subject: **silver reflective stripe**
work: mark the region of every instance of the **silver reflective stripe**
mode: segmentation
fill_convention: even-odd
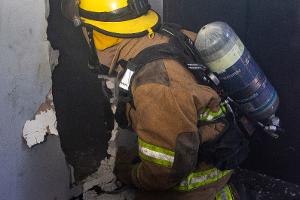
[[[157,146],[150,144],[144,141],[139,138],[138,140],[139,144],[139,155],[142,160],[145,160],[152,163],[166,167],[172,167],[174,160],[175,152],[171,151],[172,150],[167,149]]]
[[[194,177],[191,179],[189,184],[193,184],[202,182],[206,181],[215,177],[219,174],[219,171],[217,170],[214,171],[206,175],[198,177]],[[185,185],[188,183],[183,184]]]
[[[232,170],[221,171],[216,168],[212,168],[214,169],[206,170],[208,171],[196,172],[192,173],[184,180],[180,183],[181,184],[174,189],[176,189],[182,191],[189,191],[197,188],[203,186],[213,183],[219,180],[228,175],[231,171]]]
[[[143,147],[140,146],[139,149],[140,153],[144,154],[145,155],[153,158],[167,161],[173,163],[174,161],[174,156],[169,155],[159,152],[154,151],[150,149]]]

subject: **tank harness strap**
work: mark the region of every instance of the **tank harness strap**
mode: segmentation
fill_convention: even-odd
[[[200,80],[207,80],[207,76],[205,67],[201,64],[200,59],[195,49],[192,41],[184,34],[180,30],[179,26],[167,24],[162,26],[159,32],[160,33],[170,38],[169,43],[160,44],[149,47],[143,50],[134,58],[127,61],[122,60],[118,63],[124,68],[126,64],[126,70],[120,82],[119,87],[119,100],[118,102],[116,119],[119,124],[122,124],[122,128],[129,128],[123,125],[128,123],[124,121],[126,117],[120,115],[124,112],[127,106],[123,104],[130,103],[134,108],[134,103],[132,99],[131,86],[132,81],[137,73],[141,70],[141,68],[147,64],[156,60],[163,59],[173,59],[181,63],[183,67],[185,67],[192,72],[195,77],[201,84],[206,85],[213,86],[205,82]]]
[[[197,64],[198,57],[195,52],[196,51],[193,47],[182,40],[188,41],[187,37],[182,33],[180,34],[175,32],[169,42],[169,43],[160,44],[149,47],[140,52],[135,58],[129,60],[126,67],[126,71],[120,83],[120,88],[131,93],[130,88],[131,82],[136,74],[140,71],[140,69],[148,63],[161,59],[173,59],[179,62],[196,76],[197,80],[203,80],[207,76],[204,71],[206,69],[201,64]],[[163,33],[171,36],[172,32],[166,29],[161,29],[168,32]],[[195,70],[200,71],[202,70],[202,73],[196,73],[198,74],[193,73]],[[175,34],[181,35],[177,37]],[[205,83],[200,82],[204,85]],[[185,39],[180,39],[185,37]]]
[[[164,24],[164,26],[162,26],[159,32],[160,33],[170,38],[170,43],[176,46],[176,48],[182,49],[182,50],[186,56],[186,61],[189,61],[186,63],[196,63],[198,64],[203,63],[202,59],[201,59],[199,54],[194,45],[194,42],[187,36],[182,32],[181,31],[182,27],[176,24],[168,23],[169,24]]]

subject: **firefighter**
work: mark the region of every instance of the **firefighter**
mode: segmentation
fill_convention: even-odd
[[[182,63],[177,60],[170,58],[154,59],[143,66],[135,74],[126,64],[139,55],[142,51],[155,45],[168,43],[171,38],[157,31],[161,28],[160,16],[152,9],[147,0],[80,0],[79,5],[79,14],[83,29],[91,49],[90,66],[97,65],[101,68],[100,71],[105,72],[105,67],[109,67],[109,73],[118,73],[120,90],[130,91],[130,100],[125,101],[125,107],[117,112],[120,125],[129,127],[138,135],[138,159],[127,149],[120,149],[117,155],[115,173],[118,179],[125,184],[131,185],[139,189],[136,199],[195,199],[199,200],[234,199],[236,195],[233,188],[228,183],[233,171],[227,167],[221,169],[203,159],[199,153],[202,146],[212,142],[221,137],[229,127],[224,120],[219,120],[225,117],[227,111],[221,103],[219,95],[211,87],[199,84],[193,74],[184,67]],[[196,39],[196,34],[185,30],[180,30],[192,41]]]

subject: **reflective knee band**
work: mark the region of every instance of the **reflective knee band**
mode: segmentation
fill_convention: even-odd
[[[204,111],[200,116],[199,120],[205,122],[211,122],[216,120],[220,118],[225,116],[226,111],[226,107],[225,105],[221,105],[219,110],[215,112],[211,111],[208,108],[204,110]]]
[[[229,174],[232,170],[221,171],[216,168],[212,168],[212,169],[206,171],[198,172],[191,173],[188,177],[179,184],[175,189],[181,191],[190,191],[202,186],[205,186],[212,183],[216,182]]]
[[[222,190],[218,192],[216,196],[216,200],[234,200],[234,198],[231,191],[229,186],[225,186]]]
[[[231,172],[231,170],[221,171],[216,168],[214,168],[204,171],[197,172],[193,172],[188,176],[175,188],[174,187],[175,190],[184,191],[189,191],[197,188],[203,186],[213,183],[221,179],[227,175]],[[139,155],[141,159],[161,166],[171,168],[174,162],[175,152],[164,148],[160,147],[147,143],[141,139],[140,138],[138,139],[139,145]]]
[[[140,139],[138,140],[139,144],[139,155],[142,160],[146,160],[153,163],[167,167],[172,167],[174,160],[175,152],[174,152],[170,150],[153,145],[145,142]]]

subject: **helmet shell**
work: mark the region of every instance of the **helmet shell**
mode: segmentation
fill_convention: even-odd
[[[160,23],[160,17],[156,12],[152,10],[147,0],[84,0],[80,0],[79,9],[79,13],[83,26],[85,26],[93,29],[104,34],[111,36],[124,38],[141,36],[145,35],[153,30],[157,29]],[[139,13],[138,9],[142,9],[143,13]]]

